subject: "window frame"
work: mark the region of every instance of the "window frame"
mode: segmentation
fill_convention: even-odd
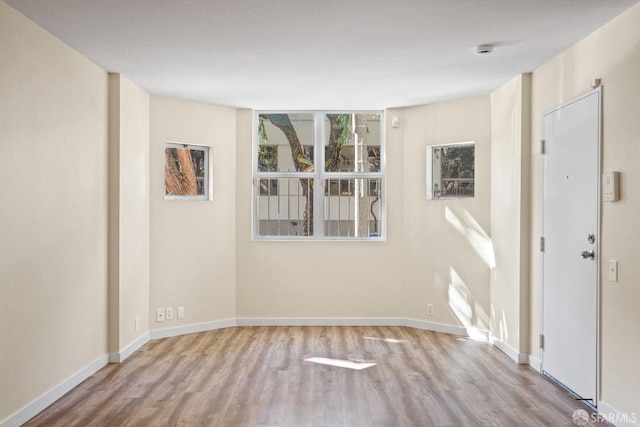
[[[386,127],[384,110],[260,110],[254,111],[253,122],[252,167],[253,188],[252,193],[252,240],[266,241],[386,241],[386,155],[385,145]],[[266,114],[308,114],[313,115],[313,151],[314,172],[290,171],[285,172],[259,171],[258,148],[261,144],[260,136],[258,131],[260,116]],[[327,114],[363,114],[378,115],[380,124],[379,133],[380,166],[378,171],[348,172],[333,172],[325,171],[325,151],[327,136],[325,129],[325,119]],[[312,179],[314,183],[313,199],[314,211],[312,236],[282,235],[259,235],[259,213],[260,181],[266,179],[272,180],[286,178]],[[332,195],[327,193],[327,189],[325,184],[330,185],[331,180],[343,180],[345,179],[371,179],[379,180],[375,187],[378,192],[381,218],[377,220],[378,228],[376,235],[360,236],[334,236],[326,235],[325,224],[325,205],[326,197]]]
[[[475,183],[476,179],[475,174],[475,165],[476,143],[475,141],[466,141],[462,142],[457,142],[442,144],[438,144],[427,146],[426,155],[426,196],[427,200],[444,200],[467,199],[471,199],[475,198]],[[470,195],[464,194],[441,195],[435,187],[436,184],[434,174],[434,149],[457,148],[463,148],[465,147],[471,147],[473,150],[474,162],[474,175],[472,179],[464,178],[455,178],[451,180],[466,180],[471,182],[473,186],[473,194]],[[442,180],[442,176],[438,177]]]
[[[172,141],[165,141],[164,148],[165,162],[164,173],[166,178],[166,148],[177,148],[201,151],[204,153],[204,159],[205,163],[204,167],[203,188],[204,195],[181,195],[167,194],[166,181],[164,187],[165,191],[164,198],[166,200],[212,200],[212,173],[211,169],[212,165],[211,150],[209,146]]]

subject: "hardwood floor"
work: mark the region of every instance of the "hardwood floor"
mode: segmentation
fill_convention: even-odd
[[[526,366],[517,365],[492,345],[451,335],[404,327],[237,327],[151,341],[123,363],[108,365],[28,422],[26,426],[369,426],[574,426],[572,416],[576,409],[588,409],[559,387]],[[359,370],[314,363],[303,360],[312,357],[374,362],[375,366]]]

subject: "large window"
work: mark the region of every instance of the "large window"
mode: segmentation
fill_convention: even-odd
[[[256,141],[254,147],[254,237],[260,239],[349,239],[382,240],[385,234],[384,199],[384,123],[382,111],[370,112],[257,112],[256,117]]]

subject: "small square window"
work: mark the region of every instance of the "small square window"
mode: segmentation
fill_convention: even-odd
[[[475,142],[464,142],[444,145],[427,146],[427,199],[434,199],[473,198],[475,191]]]
[[[209,197],[209,148],[204,146],[199,146],[176,143],[166,143],[165,148],[165,199],[186,199],[207,200]]]

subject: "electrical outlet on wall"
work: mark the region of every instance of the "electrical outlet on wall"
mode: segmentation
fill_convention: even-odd
[[[171,307],[167,308],[166,309],[166,320],[173,320],[173,308]]]
[[[427,315],[432,316],[434,315],[433,306],[433,304],[428,304],[427,307]]]
[[[185,314],[184,313],[184,306],[183,308],[182,306],[177,308],[177,318],[179,319],[183,319]]]

